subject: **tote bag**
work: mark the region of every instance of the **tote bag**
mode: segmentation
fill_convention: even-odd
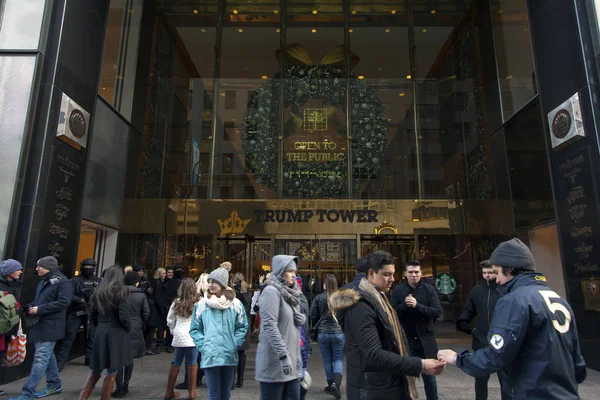
[[[12,336],[10,341],[7,345],[5,349],[5,353],[3,358],[0,364],[3,367],[12,367],[17,366],[22,364],[25,359],[26,355],[26,351],[27,337],[22,331],[21,326],[20,325],[18,332],[16,336]]]

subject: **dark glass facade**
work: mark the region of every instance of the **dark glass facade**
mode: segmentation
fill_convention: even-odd
[[[554,3],[545,9],[539,1],[514,0],[366,1],[358,0],[294,1],[140,0],[100,2],[50,2],[26,0],[40,5],[39,30],[28,36],[16,35],[11,24],[0,24],[0,70],[0,88],[21,93],[23,104],[37,104],[28,120],[19,121],[21,143],[26,143],[18,158],[0,157],[11,165],[5,177],[11,200],[0,204],[0,221],[8,226],[4,254],[32,262],[40,255],[56,254],[68,276],[76,273],[78,255],[94,253],[104,267],[113,263],[144,265],[150,274],[155,268],[181,263],[193,278],[227,260],[253,284],[269,266],[271,256],[280,253],[296,254],[301,258],[300,274],[310,286],[330,272],[344,283],[354,277],[354,260],[378,248],[390,251],[397,261],[398,279],[407,260],[420,259],[427,280],[448,272],[458,283],[452,296],[443,296],[444,320],[454,320],[480,276],[477,266],[501,240],[517,236],[527,242],[552,287],[570,300],[582,325],[583,347],[591,346],[600,308],[587,290],[597,283],[600,259],[579,231],[596,233],[598,197],[595,192],[578,204],[560,172],[571,166],[570,155],[582,153],[586,164],[580,185],[597,187],[598,154],[596,116],[598,29],[593,6],[583,1]],[[49,165],[58,153],[80,164],[81,179],[72,209],[76,224],[64,238],[45,232],[56,189],[43,165]],[[586,137],[565,147],[553,148],[548,114],[575,93],[579,93]],[[78,148],[56,137],[62,93],[67,95],[90,113],[86,146]],[[33,74],[33,88],[8,86],[4,77],[16,72]],[[582,225],[570,219],[578,205],[587,206]],[[4,15],[16,12],[15,0],[5,0]],[[31,294],[36,282],[27,280],[25,294]],[[9,109],[0,93],[0,113]],[[553,48],[561,48],[565,56],[554,57]],[[93,237],[96,245],[77,246]],[[551,29],[561,25],[563,37]]]

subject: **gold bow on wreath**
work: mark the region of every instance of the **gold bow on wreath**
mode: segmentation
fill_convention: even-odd
[[[275,54],[279,62],[283,62],[285,67],[300,66],[312,66],[314,65],[306,50],[298,43],[291,43],[285,47],[282,58],[282,53],[279,48],[275,53]],[[326,65],[343,70],[345,65],[344,61],[345,49],[344,45],[339,45],[323,58],[318,65]],[[350,71],[359,63],[360,58],[350,50]]]
[[[275,54],[280,63],[283,62],[285,67],[306,66],[315,66],[307,52],[300,43],[291,43],[285,47],[283,53],[278,49]],[[344,69],[345,63],[344,54],[345,56],[345,49],[344,45],[339,45],[332,50],[322,59],[318,65],[325,65],[342,70]],[[298,129],[302,128],[304,122],[302,117],[291,112],[292,119]],[[359,63],[360,59],[357,55],[350,51],[350,71]],[[327,116],[328,118],[335,114],[335,107],[327,107]]]

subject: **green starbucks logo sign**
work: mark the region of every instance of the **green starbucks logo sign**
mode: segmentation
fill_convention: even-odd
[[[448,273],[442,273],[436,277],[435,282],[435,286],[438,292],[445,295],[451,295],[456,289],[456,281],[454,277]]]

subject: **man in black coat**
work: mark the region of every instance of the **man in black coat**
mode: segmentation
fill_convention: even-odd
[[[347,388],[346,392],[348,400],[386,400],[390,399],[407,400],[416,396],[415,377],[421,374],[441,374],[446,364],[433,359],[424,359],[410,356],[408,347],[396,314],[386,296],[394,281],[395,266],[392,255],[384,251],[376,251],[368,256],[368,271],[366,279],[362,279],[357,289],[340,290],[330,297],[331,307],[344,331],[346,340]]]
[[[484,281],[479,285],[475,286],[470,292],[469,297],[457,322],[457,328],[462,331],[472,336],[472,349],[477,350],[488,346],[487,336],[496,304],[501,296],[493,269],[488,260],[484,260],[479,264],[481,268]],[[476,400],[488,400],[488,383],[490,375],[475,378],[475,390]],[[502,400],[510,400],[507,377],[503,371],[498,371],[498,378],[500,382]],[[470,324],[475,317],[477,317],[477,326],[473,328]]]
[[[64,337],[66,324],[66,311],[71,301],[72,295],[72,286],[68,278],[61,273],[56,258],[49,256],[37,260],[36,272],[41,278],[36,290],[35,301],[25,308],[27,313],[38,318],[37,323],[30,328],[27,341],[35,343],[35,352],[30,374],[23,387],[19,399],[30,399],[52,395],[62,391],[62,384],[59,377],[57,364],[54,352],[55,343]],[[46,378],[46,387],[41,392],[35,393],[36,388],[44,374]]]
[[[368,271],[367,260],[366,258],[361,258],[356,260],[355,265],[356,275],[354,279],[349,283],[341,287],[340,290],[351,289],[357,289],[362,279],[366,278],[366,272]]]
[[[165,291],[166,299],[165,303],[166,309],[165,315],[167,314],[173,302],[177,297],[177,293],[182,281],[184,277],[184,269],[183,265],[179,264],[175,264],[172,268],[167,266],[167,279],[165,282]],[[173,350],[171,346],[173,338],[171,333],[169,329],[166,329],[166,352],[172,352]]]
[[[82,325],[84,329],[85,347],[85,365],[89,366],[91,358],[93,346],[93,328],[88,320],[89,316],[91,296],[101,281],[95,274],[97,263],[94,259],[88,258],[80,262],[80,274],[72,278],[71,281],[73,292],[71,304],[68,310],[65,337],[57,343],[56,350],[56,356],[59,372],[62,371],[67,360],[78,331]]]
[[[434,324],[441,314],[441,303],[434,287],[422,281],[422,273],[419,261],[412,260],[408,262],[405,268],[406,282],[397,285],[392,289],[391,303],[395,310],[408,339],[411,355],[422,358],[437,358],[438,347],[434,334]],[[422,375],[427,400],[437,400],[438,396],[436,380],[434,376]]]
[[[472,353],[464,351],[459,354],[451,350],[441,350],[437,356],[448,363],[455,364],[464,372],[472,376],[484,376],[505,369],[512,385],[512,395],[515,400],[579,400],[578,384],[584,381],[587,373],[585,361],[581,355],[577,330],[573,311],[567,302],[549,287],[544,276],[535,272],[535,261],[528,247],[518,239],[514,238],[499,245],[491,255],[490,261],[496,274],[496,279],[505,295],[498,300],[488,334],[489,345]]]

